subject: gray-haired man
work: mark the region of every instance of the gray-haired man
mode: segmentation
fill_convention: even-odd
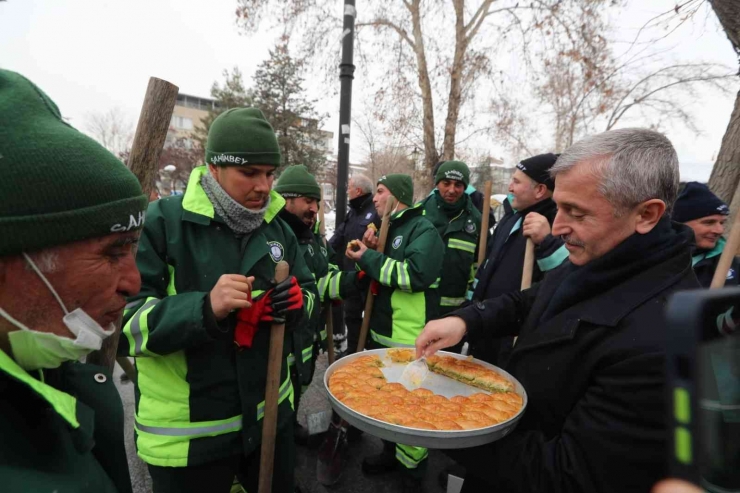
[[[345,252],[347,243],[353,240],[361,240],[365,232],[370,224],[375,224],[376,228],[380,228],[380,220],[372,200],[375,187],[374,182],[364,175],[355,174],[349,180],[348,187],[349,209],[344,222],[338,225],[330,241],[331,246],[335,252]],[[334,316],[334,321],[343,320],[339,315],[343,312],[344,322],[347,328],[347,355],[355,352],[358,341],[365,299],[364,295],[348,297],[344,300],[341,307],[335,307]],[[355,271],[355,262],[342,255],[342,259],[337,259],[340,270],[349,271]],[[335,326],[342,327],[335,322]]]
[[[668,212],[676,197],[679,179],[677,155],[670,142],[661,134],[646,129],[620,129],[585,138],[564,152],[551,171],[556,180],[554,199],[558,207],[552,233],[563,237],[570,259],[530,289],[479,302],[428,324],[417,340],[417,352],[426,354],[456,344],[467,330],[468,337],[483,344],[495,336],[519,336],[505,368],[521,382],[529,395],[528,407],[515,432],[491,445],[462,451],[454,457],[469,470],[462,491],[482,491],[494,488],[503,491],[530,491],[607,492],[646,491],[665,474],[664,371],[664,351],[667,335],[662,313],[667,298],[676,291],[698,287],[690,260],[691,229],[671,223]]]

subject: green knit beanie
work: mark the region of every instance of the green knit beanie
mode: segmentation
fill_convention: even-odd
[[[266,165],[279,166],[281,162],[281,156],[275,132],[260,110],[255,108],[234,108],[226,111],[217,117],[213,122],[209,130],[206,148],[206,163],[221,166]]]
[[[383,184],[399,202],[409,206],[413,205],[413,181],[409,175],[401,174],[390,174],[382,176],[378,181],[377,184]]]
[[[461,161],[445,161],[439,168],[435,177],[435,185],[441,181],[446,179],[460,181],[467,187],[470,181],[470,171],[467,165]]]
[[[0,177],[0,256],[11,255],[108,235],[112,233],[141,229],[148,201],[135,177],[122,162],[96,142],[64,122],[56,105],[46,94],[24,77],[11,71],[0,70]]]
[[[291,198],[305,196],[321,200],[321,189],[314,176],[310,174],[304,165],[293,165],[285,169],[282,173],[277,183],[274,187],[274,190],[286,198]]]

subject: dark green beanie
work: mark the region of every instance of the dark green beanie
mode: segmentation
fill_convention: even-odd
[[[142,228],[148,201],[135,177],[122,162],[96,142],[64,122],[55,103],[35,85],[21,75],[10,71],[0,70],[0,196],[0,257],[108,235],[117,232],[136,230]]]
[[[287,198],[291,198],[305,196],[321,200],[321,189],[314,176],[310,174],[304,165],[293,165],[284,170],[274,188],[275,191]]]
[[[255,108],[234,108],[226,111],[217,117],[210,126],[206,148],[206,163],[218,166],[269,165],[277,166],[281,165],[281,157],[277,139],[273,129],[260,110]]]
[[[413,205],[413,181],[409,175],[401,174],[390,174],[382,176],[378,181],[377,184],[383,184],[399,202],[409,206]]]
[[[446,179],[460,181],[467,187],[470,181],[470,171],[467,165],[461,161],[446,161],[439,167],[435,177],[435,185],[441,181]]]

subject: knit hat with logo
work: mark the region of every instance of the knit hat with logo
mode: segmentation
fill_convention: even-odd
[[[401,174],[390,174],[381,176],[377,183],[384,185],[397,200],[402,203],[409,206],[413,205],[413,181],[409,175]]]
[[[688,182],[685,187],[678,197],[673,206],[672,220],[683,223],[696,219],[713,215],[729,215],[730,211],[726,203],[725,203],[709,190],[707,185],[697,182]]]
[[[271,165],[276,167],[281,164],[281,157],[280,150],[275,132],[260,110],[255,108],[234,108],[226,111],[218,116],[210,126],[206,147],[205,163],[221,166]]]
[[[310,174],[304,165],[293,165],[285,169],[282,173],[277,183],[274,187],[274,190],[286,198],[293,198],[302,196],[314,198],[320,201],[321,197],[321,189],[314,176]]]
[[[470,181],[470,171],[468,167],[464,162],[458,161],[446,161],[439,166],[435,176],[435,185],[441,181],[446,179],[460,181],[467,187]]]
[[[137,179],[120,160],[91,138],[78,131],[63,120],[56,104],[42,91],[22,75],[6,70],[0,70],[0,209],[0,256],[17,254],[24,251],[32,251],[120,232],[140,229],[143,225],[148,202]]]
[[[524,160],[517,164],[517,168],[538,183],[546,185],[548,189],[552,191],[555,187],[555,183],[549,172],[560,154],[547,153],[545,154],[537,155]]]

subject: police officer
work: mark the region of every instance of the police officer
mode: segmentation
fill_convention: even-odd
[[[367,232],[356,250],[350,247],[346,248],[346,255],[355,262],[372,281],[371,290],[376,296],[370,323],[370,340],[367,344],[373,348],[400,347],[413,347],[415,338],[423,330],[425,322],[436,317],[439,305],[439,279],[444,256],[444,245],[434,226],[424,217],[421,204],[413,205],[413,183],[409,175],[389,174],[379,178],[373,200],[378,213],[382,214],[388,205],[388,198],[392,196],[398,201],[391,212],[387,243],[383,253],[373,250],[377,245],[377,238],[371,230]],[[426,467],[428,452],[423,448],[385,442],[383,452],[378,455],[365,458],[361,467],[366,474],[378,474],[392,471],[399,463],[406,473],[403,478],[405,491],[419,491]]]
[[[143,283],[141,294],[130,298],[119,353],[136,357],[138,384],[135,421],[137,453],[148,465],[155,492],[229,492],[235,474],[247,491],[257,491],[262,420],[271,322],[285,321],[287,331],[300,327],[302,317],[311,317],[316,287],[292,229],[279,216],[286,199],[271,190],[275,169],[281,161],[275,132],[258,109],[236,107],[221,114],[210,127],[205,158],[208,165],[194,168],[184,195],[164,198],[151,204],[137,257]],[[295,455],[292,426],[294,394],[288,367],[291,344],[284,344],[273,480],[274,491],[292,492]],[[273,280],[276,263],[283,259],[290,265],[290,278],[276,285]]]
[[[462,305],[471,282],[476,265],[478,241],[480,233],[481,214],[474,206],[470,197],[465,192],[470,180],[470,172],[467,165],[460,161],[446,161],[439,167],[435,179],[436,189],[421,203],[425,216],[437,229],[445,246],[445,254],[439,291],[440,297],[440,315],[446,314]]]
[[[349,209],[344,221],[337,226],[329,242],[334,252],[343,252],[350,241],[361,239],[370,225],[374,224],[376,228],[380,228],[380,219],[373,203],[373,196],[374,186],[372,180],[362,174],[355,174],[349,180],[348,187]],[[347,347],[346,354],[353,354],[357,347],[365,301],[366,292],[359,292],[344,299],[342,304],[334,308],[335,321],[342,320],[341,313],[347,329]],[[338,266],[342,271],[354,271],[354,262],[343,256],[338,261]]]
[[[138,294],[140,281],[134,258],[135,247],[148,203],[136,178],[114,155],[64,121],[55,103],[35,85],[17,73],[0,70],[0,165],[4,177],[0,182],[0,381],[0,489],[5,492],[58,491],[125,493],[132,491],[123,435],[124,418],[121,400],[108,368],[78,363],[79,359],[101,347],[103,340],[112,334],[128,297]]]
[[[696,276],[703,287],[709,287],[726,242],[722,236],[725,230],[725,224],[730,213],[729,207],[714,194],[709,189],[705,184],[694,182],[688,182],[675,203],[672,217],[675,221],[686,224],[693,230],[695,239],[692,262]],[[740,263],[735,256],[726,277],[725,286],[737,286],[740,273]]]

